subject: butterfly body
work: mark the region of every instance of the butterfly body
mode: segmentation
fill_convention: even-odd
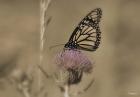
[[[97,8],[93,10],[84,18],[83,19],[78,25],[73,32],[69,40],[65,45],[64,47],[67,48],[72,49],[76,49],[88,51],[95,51],[98,47],[100,43],[101,36],[100,27],[99,29],[99,24],[102,13],[101,9],[99,8]]]

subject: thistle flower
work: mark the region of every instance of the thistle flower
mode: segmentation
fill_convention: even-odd
[[[82,77],[83,72],[90,73],[92,69],[93,66],[91,61],[80,51],[75,49],[65,49],[59,53],[56,57],[56,60],[55,61],[59,68],[62,69],[63,69],[69,72],[68,83],[69,84],[75,84],[80,82]]]

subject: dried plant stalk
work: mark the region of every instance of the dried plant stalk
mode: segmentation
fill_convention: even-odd
[[[44,47],[45,39],[46,25],[45,26],[46,20],[46,14],[51,1],[52,0],[46,0],[48,1],[44,0],[41,0],[40,3],[40,51],[39,55],[40,53],[39,58],[39,66],[41,66],[43,61],[43,55]],[[40,72],[40,68],[38,71],[38,81],[39,79],[38,84],[39,87],[38,88],[40,91],[41,85],[41,79],[40,75],[41,77]]]

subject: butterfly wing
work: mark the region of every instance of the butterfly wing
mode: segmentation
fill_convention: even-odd
[[[102,13],[101,9],[99,8],[92,10],[78,25],[73,32],[70,38],[68,43],[65,46],[69,48],[73,48],[82,50],[91,51],[95,51],[98,47],[100,43],[101,36],[100,27],[99,29],[99,24]]]

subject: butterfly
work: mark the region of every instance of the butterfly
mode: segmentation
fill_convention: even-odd
[[[99,27],[99,23],[102,15],[102,10],[99,8],[97,8],[93,10],[85,16],[75,29],[70,37],[69,41],[66,43],[64,47],[67,48],[72,49],[76,49],[88,51],[95,51],[99,46],[101,38],[101,32]]]

